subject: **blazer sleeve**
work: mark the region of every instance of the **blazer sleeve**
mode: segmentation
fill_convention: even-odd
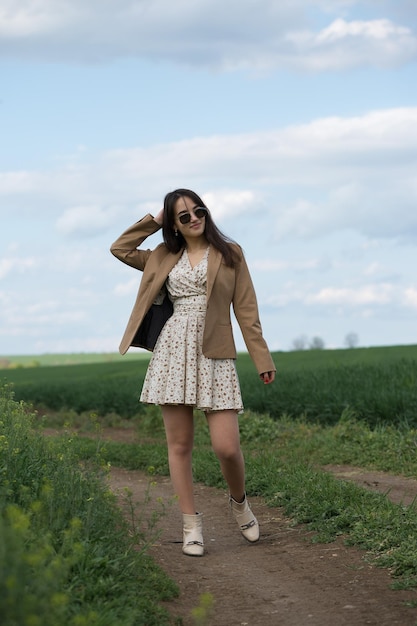
[[[236,266],[236,277],[235,290],[233,300],[233,309],[244,339],[246,346],[259,374],[270,371],[276,371],[276,367],[262,333],[262,329],[259,316],[256,294],[246,261],[244,257],[243,252],[239,250],[240,259]]]
[[[113,255],[121,261],[139,270],[143,271],[152,251],[151,249],[141,250],[137,249],[145,240],[149,236],[157,232],[161,227],[154,219],[152,215],[148,214],[123,232],[117,240],[111,245],[110,250]]]

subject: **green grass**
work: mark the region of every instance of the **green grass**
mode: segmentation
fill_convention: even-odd
[[[34,417],[23,404],[16,402],[7,387],[0,390],[0,613],[2,626],[55,626],[62,623],[71,626],[152,626],[159,626],[171,623],[168,614],[160,602],[177,595],[177,588],[147,555],[147,545],[156,529],[145,519],[136,518],[134,533],[123,516],[114,496],[104,483],[105,472],[97,443],[85,462],[81,464],[76,442],[70,437],[54,441],[47,439],[33,429]]]
[[[404,359],[417,360],[417,345],[400,345],[398,346],[372,347],[349,349],[295,351],[274,353],[276,364],[286,370],[315,369],[322,366],[326,367],[339,365],[374,364],[384,360],[384,362]],[[149,360],[150,352],[132,349],[123,356],[118,353],[73,353],[29,355],[0,355],[0,363],[9,362],[9,367],[14,368],[18,366],[27,368],[34,367],[73,365],[116,362],[125,362],[129,360]],[[246,359],[248,355],[242,352],[238,359]]]
[[[28,368],[48,366],[77,365],[82,364],[103,363],[131,360],[149,359],[149,354],[147,351],[133,350],[123,356],[119,353],[74,353],[30,355],[8,355],[0,356],[0,368],[4,369],[11,368]]]
[[[337,423],[342,413],[347,409],[354,411],[358,418],[371,425],[384,424],[398,425],[405,422],[412,426],[417,426],[417,346],[411,346],[342,350],[321,350],[273,354],[278,370],[275,384],[268,386],[262,386],[248,354],[239,354],[237,364],[245,407],[277,419],[284,413],[296,418],[303,416],[307,421],[331,425]],[[0,378],[13,384],[17,398],[54,411],[70,409],[80,413],[92,410],[102,416],[115,413],[124,418],[131,418],[142,413],[144,408],[138,401],[148,362],[149,355],[141,353],[141,358],[108,362],[0,370]]]
[[[279,352],[275,353],[275,360],[277,365],[282,364],[279,368],[286,371],[293,370],[315,370],[322,367],[326,368],[331,367],[357,365],[378,365],[382,363],[390,364],[404,359],[409,360],[417,360],[417,345],[402,345],[398,346],[370,347],[364,348],[323,350],[312,350],[285,352]]]

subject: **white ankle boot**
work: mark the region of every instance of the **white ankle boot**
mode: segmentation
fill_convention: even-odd
[[[240,528],[241,533],[247,541],[253,543],[259,540],[259,524],[250,507],[245,494],[245,500],[241,503],[236,502],[230,495],[230,501],[231,509]]]
[[[203,556],[204,552],[204,546],[202,532],[202,513],[198,513],[194,515],[183,514],[183,553],[190,556]]]

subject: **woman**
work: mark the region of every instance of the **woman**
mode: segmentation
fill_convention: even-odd
[[[244,462],[239,439],[238,413],[243,409],[240,389],[235,365],[236,353],[229,310],[232,305],[250,355],[264,384],[274,382],[275,366],[262,335],[254,289],[241,248],[222,234],[214,223],[210,213],[200,197],[191,190],[179,189],[166,195],[163,208],[154,218],[149,214],[125,231],[110,248],[116,258],[144,272],[137,298],[119,350],[123,355],[131,345],[153,348],[154,340],[150,339],[163,309],[173,305],[173,312],[159,333],[145,379],[140,399],[144,403],[157,404],[161,406],[166,435],[171,479],[183,516],[183,553],[192,556],[203,556],[202,513],[196,513],[193,493],[192,454],[194,435],[193,408],[205,411],[213,448],[230,491],[230,504],[243,536],[251,543],[259,540],[259,525],[246,499]],[[148,236],[162,228],[164,242],[152,250],[138,248]]]

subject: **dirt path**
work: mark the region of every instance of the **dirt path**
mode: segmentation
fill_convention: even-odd
[[[214,601],[213,608],[205,624],[212,626],[358,626],[366,625],[383,626],[414,626],[417,622],[417,609],[408,607],[404,604],[417,596],[415,592],[390,590],[391,579],[388,571],[370,566],[364,559],[364,553],[347,547],[340,541],[330,544],[312,544],[310,534],[301,528],[291,528],[288,520],[281,516],[280,510],[267,507],[261,498],[250,498],[260,523],[261,538],[258,544],[250,545],[242,538],[228,510],[227,496],[222,491],[197,484],[195,490],[198,509],[204,513],[204,533],[206,554],[202,559],[183,556],[181,550],[181,522],[176,503],[171,504],[172,492],[169,478],[156,477],[151,492],[150,510],[155,506],[156,498],[162,498],[167,505],[166,514],[161,520],[162,534],[151,550],[152,556],[180,587],[180,598],[166,605],[173,617],[182,617],[184,626],[196,626],[191,611],[198,606],[201,593],[211,593]],[[112,468],[109,480],[112,490],[121,493],[127,486],[133,495],[133,501],[143,508],[144,498],[150,479],[141,472]]]
[[[151,549],[152,556],[178,585],[180,590],[179,598],[166,604],[174,619],[181,617],[183,626],[315,626],[417,626],[417,609],[406,606],[407,602],[417,599],[417,591],[395,591],[390,588],[391,582],[389,571],[371,566],[365,561],[365,553],[345,546],[341,540],[331,544],[311,544],[311,534],[301,527],[293,528],[278,508],[269,508],[261,498],[250,499],[260,523],[261,535],[259,543],[251,545],[245,542],[229,512],[227,496],[224,492],[200,484],[194,485],[198,510],[204,513],[204,534],[206,554],[202,559],[183,556],[181,551],[182,539],[181,520],[177,504],[172,502],[172,490],[169,477],[154,477],[147,513],[159,507],[156,499],[161,498],[166,505],[166,513],[160,520],[161,536]],[[343,480],[351,480],[365,488],[383,493],[396,503],[410,504],[417,497],[417,481],[379,472],[370,472],[350,466],[328,466],[324,468]],[[142,515],[150,478],[141,472],[112,468],[109,479],[111,489],[122,496],[124,489],[128,488]],[[199,605],[200,595],[211,593],[214,603],[206,622],[195,622],[191,612]],[[135,439],[134,432],[124,429],[103,429],[102,438],[128,442]],[[45,433],[56,434],[60,431],[49,429]]]

